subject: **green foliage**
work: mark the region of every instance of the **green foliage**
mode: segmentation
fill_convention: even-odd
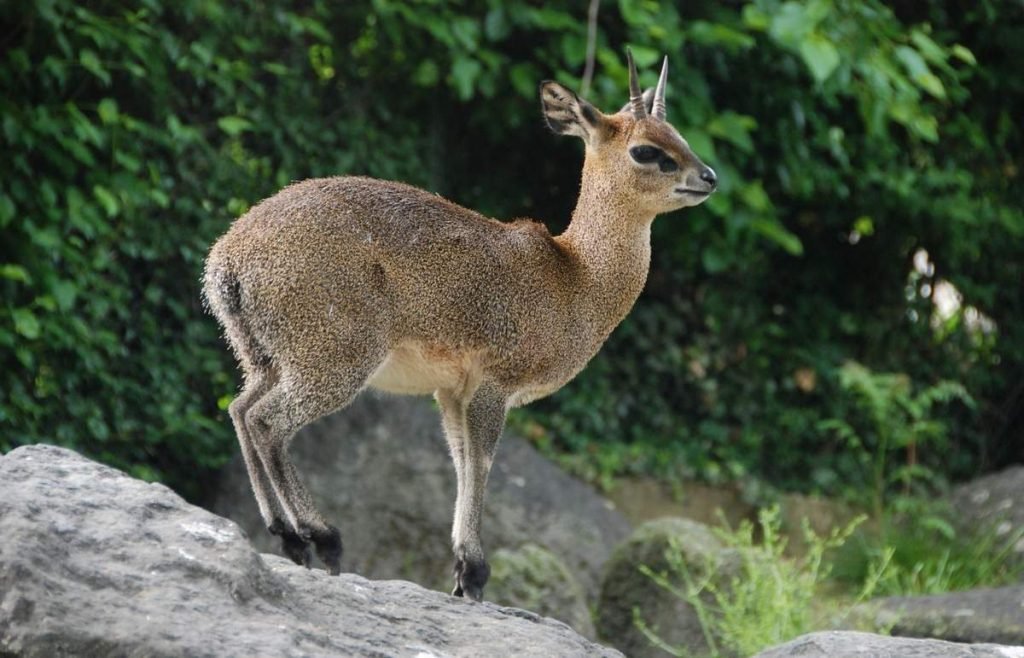
[[[837,432],[822,432],[822,420],[859,418],[862,401],[842,383],[842,364],[853,358],[877,370],[906,372],[916,389],[952,380],[968,391],[978,406],[950,405],[935,409],[931,420],[946,427],[944,454],[922,455],[928,466],[955,479],[1022,456],[1013,439],[1021,426],[1022,298],[1014,292],[1024,274],[1017,236],[1024,228],[1021,179],[1008,154],[1022,149],[1020,127],[1010,128],[1003,110],[982,109],[1008,78],[1009,107],[1020,106],[1023,88],[991,47],[991,38],[1019,53],[1024,15],[985,3],[953,22],[943,2],[920,3],[913,12],[874,2],[750,2],[734,9],[699,5],[683,11],[653,2],[633,24],[624,8],[631,43],[659,43],[670,53],[682,42],[686,55],[672,89],[685,88],[668,112],[697,151],[719,171],[724,193],[683,218],[662,218],[654,226],[655,263],[645,296],[577,383],[539,405],[531,420],[551,428],[537,443],[583,476],[601,479],[637,471],[718,479],[758,477],[787,488],[847,494],[863,489],[866,471]],[[965,299],[949,319],[937,311],[935,289],[943,281],[954,283]],[[995,330],[970,329],[970,304],[994,319]],[[920,275],[911,264],[923,248],[937,267]]]
[[[678,547],[672,547],[665,553],[670,570],[659,574],[644,565],[639,568],[658,585],[692,606],[698,617],[711,656],[751,656],[765,648],[776,645],[825,626],[825,619],[841,618],[847,614],[852,604],[829,606],[822,603],[822,594],[830,569],[825,560],[826,553],[841,548],[865,517],[860,517],[841,528],[836,528],[826,537],[819,537],[804,520],[803,530],[807,551],[802,558],[790,559],[785,556],[786,540],[781,531],[781,521],[778,508],[767,508],[759,512],[758,525],[760,541],[755,541],[755,525],[745,521],[735,530],[718,530],[723,543],[739,556],[740,568],[732,576],[723,576],[720,564],[713,561],[700,571],[703,575],[695,577]],[[675,656],[690,655],[685,649],[668,645],[637,617],[637,625],[653,643]],[[872,594],[876,582],[868,581],[856,601],[863,600]]]
[[[718,171],[722,189],[703,207],[656,221],[651,282],[633,314],[579,380],[520,420],[551,453],[564,455],[581,472],[599,476],[634,470],[721,479],[755,476],[789,487],[830,492],[860,486],[861,466],[846,458],[842,437],[818,430],[823,419],[857,417],[860,401],[840,383],[840,365],[851,357],[880,371],[906,372],[918,388],[945,380],[959,382],[978,403],[976,413],[955,404],[938,410],[950,452],[942,471],[958,476],[1021,456],[1007,439],[1022,428],[1019,379],[1024,357],[1021,182],[1012,154],[1022,152],[1020,110],[1024,85],[1013,64],[1024,55],[1024,11],[985,0],[966,9],[937,0],[892,8],[876,0],[754,0],[737,4],[621,0],[600,5],[591,101],[610,111],[626,100],[625,45],[633,47],[645,86],[654,85],[660,54],[672,54],[667,112],[698,154]],[[547,135],[537,115],[536,84],[549,77],[577,88],[587,49],[586,7],[575,2],[362,0],[348,3],[162,2],[14,2],[0,60],[0,293],[0,449],[35,441],[60,442],[198,496],[205,474],[234,451],[224,403],[237,386],[234,365],[199,303],[198,282],[206,248],[235,216],[294,179],[346,173],[405,180],[497,217],[531,214],[558,231],[569,217],[579,176],[579,145]],[[964,296],[963,313],[939,318],[931,299],[940,280],[953,283]],[[937,271],[913,276],[909,263],[920,248],[928,251]],[[967,310],[984,312],[996,329],[979,338]]]
[[[932,463],[940,462],[946,448],[947,427],[933,416],[933,408],[938,404],[958,400],[971,407],[975,403],[963,386],[953,382],[943,381],[915,392],[906,374],[875,373],[856,362],[848,361],[839,369],[839,383],[843,390],[854,396],[860,417],[855,420],[828,419],[818,424],[822,431],[832,431],[846,447],[849,455],[862,465],[864,473],[858,480],[870,484],[870,494],[859,502],[870,503],[876,518],[883,518],[886,494],[892,485],[901,484],[903,496],[909,495],[913,485],[934,483],[938,473],[922,461],[921,453],[928,450],[933,456]],[[893,464],[894,453],[902,453],[903,463],[895,468]]]
[[[117,3],[50,2],[30,3],[6,45],[0,80],[6,92],[0,100],[5,158],[0,163],[1,290],[0,327],[2,449],[27,442],[48,441],[75,447],[145,477],[166,479],[190,495],[199,493],[200,474],[221,464],[234,445],[229,424],[217,401],[234,388],[233,365],[199,303],[199,274],[207,247],[245,207],[293,179],[354,169],[422,183],[423,162],[400,135],[388,138],[391,149],[360,149],[388,134],[384,118],[357,111],[337,122],[340,89],[325,88],[331,44],[347,35],[333,36],[322,21],[343,18],[327,12],[325,2],[299,13],[258,4],[144,3],[131,9]]]
[[[821,537],[803,520],[804,553],[798,557],[790,557],[777,506],[759,511],[757,526],[745,521],[737,528],[715,530],[728,549],[710,558],[708,565],[688,565],[679,547],[673,546],[665,553],[669,569],[658,573],[643,564],[639,567],[653,582],[692,606],[701,626],[711,656],[748,656],[806,633],[857,622],[856,606],[872,597],[935,594],[958,590],[1005,585],[1018,582],[1023,568],[1012,560],[1013,547],[1021,536],[957,534],[949,520],[948,511],[923,499],[905,500],[882,517],[866,524],[863,515]],[[669,645],[637,615],[634,621],[653,644],[676,656],[690,655],[685,649]]]
[[[1014,559],[1014,547],[1022,538],[1022,531],[1001,536],[992,531],[976,534],[958,531],[948,509],[924,499],[912,499],[890,509],[874,524],[862,528],[837,552],[833,574],[836,580],[850,588],[871,579],[876,584],[876,596],[910,596],[934,594],[985,587],[996,587],[1019,582],[1024,566]]]

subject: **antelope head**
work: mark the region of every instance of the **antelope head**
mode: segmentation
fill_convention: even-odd
[[[584,177],[612,191],[626,203],[653,215],[700,204],[716,189],[716,173],[696,156],[687,142],[667,120],[665,101],[669,58],[664,59],[658,84],[653,92],[641,93],[636,68],[630,53],[627,49],[629,75],[630,101],[616,114],[604,114],[565,86],[553,81],[542,82],[540,89],[543,114],[549,127],[556,133],[574,135],[582,139],[586,146]]]

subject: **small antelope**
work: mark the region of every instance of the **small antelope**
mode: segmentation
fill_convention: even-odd
[[[298,564],[310,566],[313,546],[331,574],[340,573],[341,535],[317,510],[286,452],[298,429],[346,405],[364,388],[435,397],[458,479],[452,536],[455,560],[453,594],[480,601],[490,572],[479,537],[485,486],[508,410],[555,392],[580,372],[631,308],[645,284],[650,261],[650,227],[656,215],[703,202],[717,186],[715,172],[701,162],[666,118],[667,57],[654,93],[641,94],[632,56],[628,53],[630,101],[619,113],[606,115],[562,85],[548,80],[539,86],[543,115],[554,133],[578,136],[586,144],[579,198],[567,231],[553,238],[542,224],[524,220],[504,224],[405,184],[356,177],[313,179],[293,184],[248,210],[212,247],[205,264],[204,293],[209,307],[221,324],[244,372],[244,387],[229,408],[256,499],[269,531],[280,536],[284,553]]]

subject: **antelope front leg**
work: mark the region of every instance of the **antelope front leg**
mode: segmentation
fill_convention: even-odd
[[[458,473],[459,483],[453,530],[453,543],[455,558],[453,595],[481,601],[484,587],[490,575],[490,569],[486,561],[480,538],[480,529],[486,484],[496,448],[505,422],[506,412],[506,396],[491,388],[483,386],[474,395],[466,409],[466,439],[464,443],[464,462],[462,471]]]

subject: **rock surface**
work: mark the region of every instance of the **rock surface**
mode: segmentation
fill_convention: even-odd
[[[677,574],[673,576],[665,556],[666,550],[674,543],[681,551],[683,560],[695,580],[701,578],[712,560],[720,559],[724,562],[720,574],[732,573],[722,544],[709,527],[693,521],[677,518],[664,518],[648,522],[639,527],[628,540],[618,547],[607,565],[596,616],[598,636],[633,658],[660,658],[671,655],[653,644],[634,623],[634,609],[642,621],[670,645],[683,648],[695,655],[706,654],[708,647],[698,616],[693,606],[661,587],[638,569],[640,565],[646,565],[657,573],[668,571],[673,585],[685,590],[685,584]]]
[[[336,577],[298,567],[280,557],[257,555],[236,524],[188,504],[164,486],[141,482],[61,448],[28,445],[0,458],[0,655],[37,656],[406,656],[420,658],[451,656],[619,656],[617,652],[589,642],[563,624],[529,612],[487,604],[475,604],[405,582],[373,582],[351,573]]]
[[[455,476],[436,410],[427,398],[383,397],[364,393],[346,409],[307,428],[297,436],[290,450],[299,472],[325,516],[340,528],[345,546],[342,569],[373,578],[401,578],[446,591],[451,589],[452,560],[450,536],[455,494]],[[506,433],[500,444],[490,478],[483,522],[484,550],[515,549],[525,542],[537,543],[564,560],[591,599],[597,596],[601,568],[616,544],[630,534],[630,524],[589,486],[563,473],[519,437]],[[278,553],[279,547],[259,516],[240,457],[225,470],[212,510],[241,524],[261,551]]]
[[[491,577],[487,586],[488,599],[500,605],[526,609],[564,622],[581,634],[590,639],[595,639],[596,635],[583,589],[564,563],[550,551],[534,544],[527,544],[515,550],[500,549],[490,557]]]
[[[637,525],[664,517],[675,517],[689,519],[712,526],[721,525],[722,514],[729,524],[734,527],[744,520],[756,520],[757,509],[745,499],[742,490],[736,485],[710,485],[693,480],[670,484],[653,477],[623,477],[615,480],[608,497],[630,522]]]
[[[992,532],[1005,545],[1011,543],[1011,559],[1022,568],[1022,580],[1024,580],[1024,466],[1013,466],[1002,471],[984,476],[958,486],[954,489],[951,499],[955,517],[966,531],[978,533]]]
[[[874,600],[860,607],[868,614],[872,628],[889,629],[892,635],[935,638],[957,642],[987,642],[1024,645],[1024,584],[1000,588],[988,588],[937,595],[908,597],[890,597]]]
[[[989,645],[972,645],[933,640],[902,638],[847,631],[826,631],[808,634],[781,645],[757,654],[754,658],[787,658],[791,657],[810,658],[1024,658],[1024,647]]]

